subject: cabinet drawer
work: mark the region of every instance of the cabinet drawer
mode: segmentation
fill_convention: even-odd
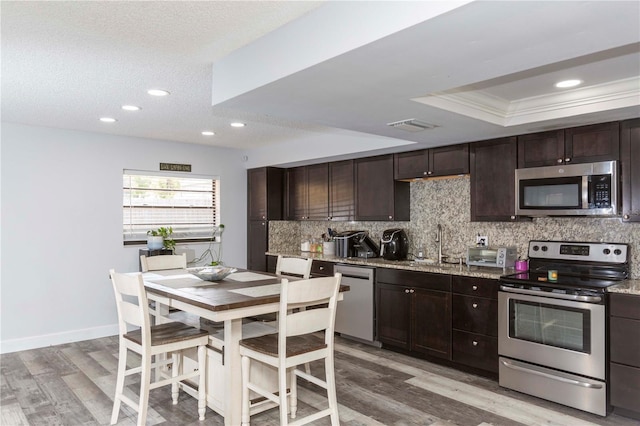
[[[630,367],[612,363],[610,365],[611,392],[610,395],[610,401],[613,406],[618,407],[636,412],[640,412],[640,407],[638,403],[640,400],[640,368]]]
[[[610,297],[610,315],[613,316],[622,317],[640,320],[640,296],[631,294],[623,294],[613,293],[609,295]]]
[[[636,367],[640,367],[640,320],[635,320],[626,318],[614,317],[610,317],[610,361]]]
[[[494,299],[498,299],[498,281],[496,280],[472,277],[460,276],[452,276],[452,292],[462,294],[480,297],[485,297]]]
[[[451,290],[451,275],[402,270],[383,268],[376,268],[377,282],[380,282],[405,286],[428,289],[447,292]]]
[[[497,336],[498,320],[497,322],[498,302],[492,299],[482,298],[453,294],[452,301],[452,326],[454,329],[483,334],[490,336]]]
[[[496,373],[498,372],[498,345],[497,338],[455,330],[454,329],[452,337],[452,361],[473,367]]]
[[[333,262],[316,260],[313,260],[311,270],[311,274],[313,277],[326,276],[333,276],[334,272],[333,268],[334,264]]]

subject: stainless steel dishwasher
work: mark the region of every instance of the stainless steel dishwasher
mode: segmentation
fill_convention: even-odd
[[[335,331],[346,337],[354,338],[363,342],[380,346],[375,337],[375,295],[374,288],[375,268],[339,264],[334,267],[334,272],[343,274],[341,283],[350,287],[350,291],[344,293],[344,299],[337,304]]]

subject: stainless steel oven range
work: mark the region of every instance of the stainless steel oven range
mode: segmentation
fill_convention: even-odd
[[[529,270],[500,277],[498,342],[499,362],[499,385],[589,412],[605,416],[608,408],[607,393],[607,288],[627,278],[629,271],[629,253],[627,244],[545,241],[533,241],[529,242]]]

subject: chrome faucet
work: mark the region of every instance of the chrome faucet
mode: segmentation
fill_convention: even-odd
[[[438,224],[437,227],[436,241],[438,244],[438,264],[441,265],[442,263],[443,257],[442,248],[443,232],[443,228],[441,224]]]

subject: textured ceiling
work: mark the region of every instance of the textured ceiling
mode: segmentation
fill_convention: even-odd
[[[210,1],[188,2],[156,1],[1,2],[2,82],[2,121],[235,148],[264,157],[267,164],[288,163],[357,152],[412,149],[640,116],[640,1],[507,2],[462,0],[457,2],[376,2]],[[435,124],[436,129],[415,133],[390,128],[386,123],[411,118]],[[577,76],[586,82],[581,88],[563,93],[551,88],[556,79]],[[145,93],[148,88],[166,88],[172,95],[155,99]],[[244,129],[231,129],[228,122],[238,120],[249,123]],[[122,112],[123,104],[139,105],[143,111]],[[309,144],[327,146],[325,153],[311,152]],[[100,123],[102,115],[118,118],[115,124]],[[217,132],[212,138],[200,135],[203,129]],[[221,90],[229,95],[216,101]]]

